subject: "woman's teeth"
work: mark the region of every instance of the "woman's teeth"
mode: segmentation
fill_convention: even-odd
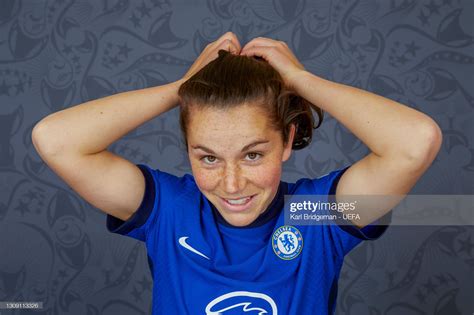
[[[230,200],[228,199],[225,200],[230,204],[234,204],[236,205],[240,204],[244,204],[249,200],[250,200],[251,197],[246,197],[246,198]]]

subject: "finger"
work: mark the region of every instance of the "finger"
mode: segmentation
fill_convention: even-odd
[[[232,41],[234,44],[237,50],[237,55],[240,52],[242,47],[241,46],[237,36],[235,35],[237,34],[231,33],[232,35],[233,40]]]
[[[255,46],[250,48],[245,50],[246,51],[241,51],[241,55],[252,56],[256,56],[261,57],[268,61],[269,61],[270,49],[272,49],[275,47],[267,46]]]
[[[278,55],[289,60],[294,60],[289,51],[281,48],[280,46],[276,46],[272,45],[273,46],[254,46],[247,49],[244,48],[240,53],[240,55],[253,56],[258,56],[262,57],[268,61],[270,62],[269,58],[270,59],[273,59]]]
[[[256,37],[249,41],[244,47],[246,46],[255,45],[268,45],[272,43],[272,40],[270,38],[260,37]]]
[[[220,45],[216,47],[216,50],[217,52],[222,49],[230,52],[235,54],[239,54],[239,52],[238,48],[235,44],[234,42],[229,39],[225,39]]]
[[[272,47],[276,48],[275,47],[274,45],[268,45],[268,42],[267,45],[260,45],[256,44],[249,46],[245,46],[240,52],[241,55],[244,54],[251,49],[257,47],[264,47],[268,48]]]
[[[248,50],[254,47],[266,47],[275,49],[279,51],[283,54],[289,57],[291,57],[292,54],[288,47],[286,43],[280,41],[276,41],[272,43],[267,42],[263,44],[259,44],[247,45],[242,49],[240,53],[243,54]]]
[[[224,41],[228,39],[229,40],[233,43],[240,53],[241,47],[240,43],[237,37],[234,33],[229,31],[230,32],[225,33],[218,41]]]
[[[261,37],[257,37],[248,42],[243,48],[242,50],[256,45],[259,46],[275,46],[280,43],[278,42],[280,41],[269,38]]]

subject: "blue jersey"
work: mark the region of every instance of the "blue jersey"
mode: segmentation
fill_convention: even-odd
[[[345,255],[363,240],[377,239],[385,232],[391,220],[391,211],[378,220],[361,229],[353,225],[331,224],[321,224],[309,226],[285,226],[283,206],[285,194],[318,195],[334,195],[338,179],[348,167],[335,171],[316,179],[303,178],[294,183],[281,182],[277,194],[269,206],[251,225],[244,227],[231,226],[222,217],[216,209],[199,190],[192,175],[188,174],[178,177],[142,164],[137,164],[145,176],[146,188],[142,203],[134,215],[126,221],[107,215],[107,229],[111,232],[127,236],[145,242],[153,281],[152,314],[229,314],[333,314],[335,310],[339,274]]]

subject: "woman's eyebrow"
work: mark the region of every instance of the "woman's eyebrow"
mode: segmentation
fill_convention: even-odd
[[[251,148],[260,144],[269,143],[269,140],[258,140],[244,146],[241,151],[242,152],[246,151]],[[202,145],[197,145],[195,146],[190,146],[194,149],[199,149],[206,152],[210,154],[216,154],[214,151]]]

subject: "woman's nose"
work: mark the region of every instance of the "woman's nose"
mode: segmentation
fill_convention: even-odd
[[[230,194],[234,194],[238,193],[243,190],[245,183],[245,178],[242,176],[240,168],[237,166],[233,166],[231,167],[226,167],[223,180],[224,180],[224,186],[226,193]]]

